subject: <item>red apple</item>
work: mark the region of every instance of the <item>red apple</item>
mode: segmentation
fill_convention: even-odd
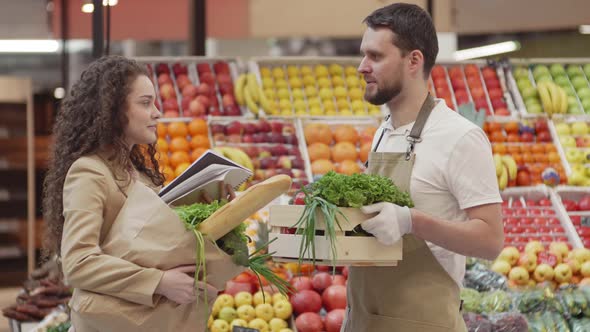
[[[188,74],[188,69],[186,65],[184,64],[178,63],[174,63],[172,67],[172,69],[174,73],[177,77],[182,74]]]
[[[438,78],[440,78],[444,79],[446,75],[444,67],[441,66],[441,65],[437,65],[433,67],[431,71],[431,75],[434,81],[435,80]]]
[[[520,137],[521,142],[529,142],[529,143],[534,141],[534,135],[528,132],[525,132],[521,134]]]
[[[156,74],[159,75],[163,73],[168,74],[170,74],[170,69],[168,65],[163,63],[160,63],[156,65]]]
[[[166,84],[161,85],[159,91],[160,89],[160,94],[162,98],[162,99],[166,100],[167,99],[175,99],[176,97],[176,93],[173,86],[169,83],[164,83]]]
[[[590,195],[586,195],[582,197],[578,203],[579,209],[581,211],[589,211],[590,209]]]
[[[177,111],[171,110],[163,112],[163,117],[166,118],[175,118],[179,117],[179,112]]]
[[[236,104],[235,100],[233,96],[228,94],[224,94],[222,98],[222,104],[224,108],[228,106],[232,106]]]
[[[196,97],[195,100],[199,101],[206,109],[214,105],[211,104],[211,100],[209,97],[202,95],[200,95]]]
[[[168,111],[169,110],[174,111],[178,111],[179,109],[178,103],[176,99],[167,99],[163,101],[163,105],[162,106],[164,111]]]
[[[488,90],[488,94],[491,100],[492,99],[499,98],[503,97],[503,93],[501,89],[497,88],[493,88]]]
[[[199,99],[195,99],[191,101],[189,105],[189,109],[192,116],[196,117],[206,115],[206,108],[197,100]]]
[[[215,84],[215,79],[212,73],[210,72],[206,72],[204,73],[199,75],[199,80],[201,83],[205,83],[212,86]]]
[[[219,61],[213,64],[214,71],[219,75],[220,74],[228,74],[230,73],[230,69],[228,63],[224,61]]]
[[[240,109],[236,106],[238,105],[229,105],[224,107],[225,113],[228,116],[240,116],[242,115]]]
[[[295,322],[295,326],[298,332],[316,332],[324,330],[324,325],[322,319],[320,315],[314,312],[306,312],[296,318]]]
[[[170,84],[172,84],[172,81],[169,75],[165,73],[158,76],[158,85],[163,85],[167,83]]]
[[[325,306],[328,312],[335,309],[346,309],[346,303],[347,299],[346,294],[346,287],[342,285],[331,285],[325,289],[325,290],[322,294],[322,298],[324,306]]]
[[[184,88],[182,88],[182,96],[185,97],[192,98],[196,96],[198,91],[197,92],[197,88],[193,85],[189,83],[189,84],[184,86]]]
[[[225,126],[225,134],[229,136],[230,135],[242,135],[243,133],[243,128],[242,124],[238,121],[233,121],[231,122]]]
[[[219,89],[219,91],[222,95],[229,94],[233,95],[234,93],[234,91],[233,84],[229,83],[230,84],[220,84],[218,85]]]
[[[232,82],[231,76],[229,74],[221,73],[217,73],[217,82],[219,85],[224,84],[231,84]]]
[[[196,66],[197,71],[199,75],[203,74],[204,73],[211,72],[211,68],[209,64],[207,63],[198,63]]]
[[[562,202],[567,212],[568,211],[578,211],[580,208],[576,202],[572,200],[562,199]]]
[[[294,287],[297,292],[301,292],[305,290],[312,290],[313,286],[312,282],[310,278],[306,276],[299,276],[293,278],[290,283]]]
[[[503,99],[499,98],[493,98],[495,99],[491,99],[491,103],[493,108],[506,108],[507,106],[507,105]]]
[[[211,93],[211,89],[209,84],[205,83],[202,83],[196,88],[198,96],[199,95],[207,96]]]

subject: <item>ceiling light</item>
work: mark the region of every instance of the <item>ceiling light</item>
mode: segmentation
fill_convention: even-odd
[[[453,56],[456,61],[460,61],[470,59],[478,58],[500,54],[511,52],[521,49],[520,43],[516,41],[509,41],[505,42],[478,47],[455,51]]]
[[[590,25],[580,25],[579,28],[579,32],[582,34],[590,34]]]
[[[82,5],[82,12],[87,13],[92,13],[94,10],[94,6],[92,2],[87,2]],[[103,6],[114,6],[118,4],[118,0],[103,0]]]
[[[58,51],[60,47],[60,43],[56,40],[46,39],[48,40],[18,40],[6,39],[4,40],[0,40],[0,53],[54,53]]]
[[[54,97],[57,99],[63,99],[65,96],[65,89],[61,87],[59,87],[54,90]]]

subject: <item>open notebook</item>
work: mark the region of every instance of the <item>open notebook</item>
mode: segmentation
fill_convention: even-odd
[[[194,204],[201,196],[203,191],[207,192],[212,199],[219,198],[219,182],[223,182],[231,185],[235,190],[253,174],[250,170],[208,149],[201,157],[194,162],[179,176],[172,181],[159,192],[159,196],[168,204],[176,206]]]

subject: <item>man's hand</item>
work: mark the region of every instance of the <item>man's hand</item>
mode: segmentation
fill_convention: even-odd
[[[378,213],[376,216],[362,223],[361,226],[364,230],[374,235],[379,242],[385,245],[392,245],[399,241],[403,235],[410,233],[412,229],[412,222],[410,209],[407,207],[403,207],[387,202],[383,202],[361,207],[361,211],[366,214]]]

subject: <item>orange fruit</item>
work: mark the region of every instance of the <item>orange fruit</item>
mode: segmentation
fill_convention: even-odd
[[[332,143],[332,132],[329,126],[325,124],[319,123],[312,123],[307,125],[304,129],[304,134],[306,141],[308,145],[316,142],[320,142],[329,145]]]
[[[356,145],[359,140],[359,136],[357,130],[351,125],[339,125],[333,132],[334,139],[336,143],[343,142],[349,142],[355,145]]]
[[[206,121],[202,119],[198,118],[193,120],[188,124],[188,131],[191,136],[202,135],[207,135],[208,131],[208,127]]]
[[[324,174],[329,172],[335,170],[335,166],[334,165],[330,160],[324,159],[320,159],[315,161],[311,164],[312,172],[314,174]]]
[[[501,143],[495,143],[492,145],[492,149],[493,153],[494,153],[503,154],[501,155],[507,154],[508,151],[506,145]]]
[[[158,137],[162,138],[166,138],[167,132],[167,125],[163,123],[159,122],[157,124],[157,133]]]
[[[501,132],[502,128],[502,124],[498,122],[489,122],[487,127],[490,133],[497,132]]]
[[[557,152],[557,150],[554,144],[552,143],[550,143],[545,145],[545,151],[548,152]]]
[[[548,162],[548,156],[546,154],[542,153],[535,153],[534,152],[533,157],[535,161],[535,162],[544,163]]]
[[[190,162],[189,154],[185,151],[176,151],[171,154],[169,158],[169,162],[170,166],[174,168],[181,164],[186,162]]]
[[[311,163],[312,162],[316,160],[323,159],[330,159],[331,155],[330,147],[324,143],[316,142],[308,146],[308,152]]]
[[[508,142],[515,143],[520,141],[520,136],[517,134],[511,133],[507,135],[507,137],[506,141]]]
[[[175,167],[174,173],[175,171],[175,177],[177,177],[181,175],[190,165],[190,163],[186,162],[184,162]]]
[[[535,154],[538,153],[543,153],[545,152],[545,148],[543,144],[533,144],[531,150],[531,152]]]
[[[166,140],[162,138],[158,138],[156,144],[156,149],[158,152],[165,153],[169,151],[169,145],[167,141]]]
[[[174,137],[170,142],[169,147],[171,152],[181,151],[185,151],[188,152],[190,148],[189,142],[188,142],[186,138],[182,137]]]
[[[514,159],[516,164],[519,165],[519,166],[524,164],[522,155],[520,154],[512,154],[513,159]]]
[[[160,172],[164,175],[167,182],[169,182],[173,180],[175,176],[175,174],[173,170],[170,166],[160,166]]]
[[[336,168],[336,172],[343,174],[350,175],[361,172],[361,169],[358,163],[354,161],[350,160],[345,160],[339,164]]]
[[[490,136],[490,141],[493,142],[504,142],[506,141],[506,137],[504,135],[501,131],[493,131]]]
[[[524,153],[526,152],[531,153],[532,151],[532,144],[524,144],[520,145],[520,152]]]
[[[168,125],[167,129],[169,137],[174,138],[178,137],[185,138],[188,134],[188,129],[186,124],[182,122],[173,122]]]
[[[504,129],[508,134],[512,133],[514,134],[518,134],[519,130],[519,123],[517,122],[509,122],[504,124]]]
[[[368,160],[369,153],[371,152],[372,143],[370,142],[366,142],[361,146],[359,155],[359,159],[364,163]]]
[[[195,135],[197,136],[193,136],[190,142],[190,145],[191,149],[204,148],[209,148],[210,146],[210,142],[208,136],[202,135]]]
[[[533,155],[529,153],[524,153],[522,154],[523,162],[526,163],[533,163],[534,161]]]
[[[347,160],[357,161],[358,157],[358,152],[357,154],[356,146],[349,142],[342,142],[335,144],[332,148],[332,160],[336,162],[341,162]]]
[[[521,149],[519,145],[507,145],[506,150],[507,148],[507,153],[512,154],[516,154],[521,152]]]
[[[368,142],[372,142],[373,140],[373,138],[378,128],[377,127],[369,126],[362,130],[362,131],[360,134],[360,140],[361,144]]]
[[[192,150],[190,154],[190,158],[191,162],[193,162],[197,160],[203,153],[207,151],[207,148],[197,148],[193,150]]]

